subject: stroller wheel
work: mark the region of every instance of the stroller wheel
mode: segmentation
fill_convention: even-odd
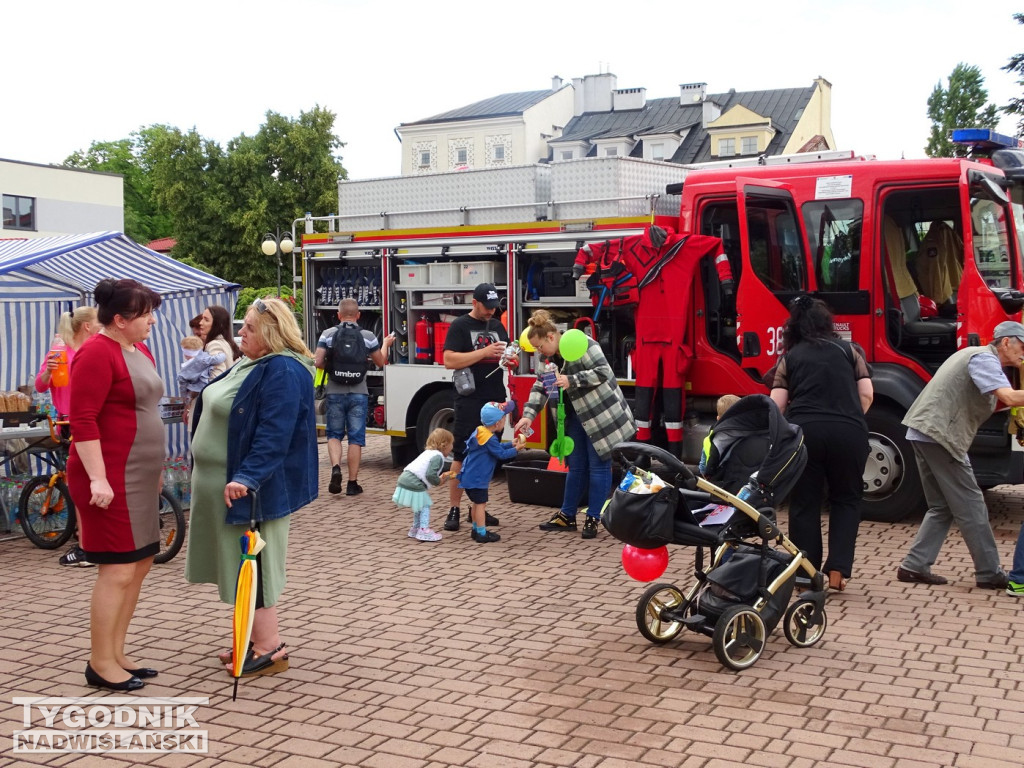
[[[799,647],[809,647],[817,643],[823,636],[827,627],[827,618],[823,606],[820,611],[820,615],[816,615],[816,605],[811,600],[797,600],[785,612],[783,628],[785,636],[792,645]]]
[[[761,615],[751,607],[744,605],[732,605],[727,608],[716,622],[712,642],[716,656],[724,666],[737,671],[750,667],[757,661],[763,651],[768,633]]]
[[[684,602],[684,596],[678,588],[669,583],[657,583],[647,588],[638,601],[636,612],[636,620],[639,631],[651,643],[665,643],[677,636],[683,627],[682,623],[663,616],[666,611],[676,611]]]

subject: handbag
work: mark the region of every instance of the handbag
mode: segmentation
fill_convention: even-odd
[[[656,492],[649,494],[630,493],[619,488],[615,489],[602,514],[603,526],[617,539],[625,543],[639,548],[654,549],[673,542],[675,513],[680,499],[678,490],[671,486],[666,486]]]
[[[452,377],[452,381],[456,392],[459,396],[468,396],[474,394],[476,390],[475,379],[472,370],[468,368],[464,368],[455,371]]]

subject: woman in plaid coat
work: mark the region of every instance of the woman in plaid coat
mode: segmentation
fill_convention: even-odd
[[[539,527],[545,531],[577,531],[576,514],[584,491],[588,491],[588,507],[582,533],[582,538],[596,538],[601,508],[612,489],[612,449],[619,442],[631,440],[637,429],[633,416],[617,384],[615,376],[598,342],[589,338],[586,353],[575,361],[564,361],[558,353],[561,335],[547,311],[537,309],[530,318],[526,337],[540,353],[558,366],[555,384],[564,391],[565,434],[574,441],[573,452],[567,457],[568,471],[561,510]],[[548,399],[548,390],[539,373],[515,430],[529,427]]]

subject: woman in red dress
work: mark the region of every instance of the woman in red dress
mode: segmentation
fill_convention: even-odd
[[[164,390],[149,349],[143,343],[155,321],[153,312],[161,303],[160,296],[137,281],[105,279],[94,290],[102,330],[79,348],[71,369],[71,425],[73,441],[67,466],[68,486],[79,517],[79,540],[89,562],[99,565],[91,602],[91,655],[84,674],[89,685],[120,691],[139,690],[157,671],[134,663],[125,655],[125,640],[144,579],[159,548],[158,504],[165,439],[157,404]]]

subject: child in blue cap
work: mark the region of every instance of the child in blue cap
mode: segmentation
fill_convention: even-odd
[[[486,506],[488,499],[488,488],[498,461],[511,459],[523,448],[526,437],[521,435],[516,443],[506,444],[500,443],[500,436],[505,426],[508,413],[514,409],[514,403],[487,402],[481,409],[480,416],[481,425],[466,440],[466,454],[458,476],[460,488],[464,489],[472,504],[471,513],[472,525],[471,538],[479,544],[500,541],[498,533],[488,531],[485,525]]]

